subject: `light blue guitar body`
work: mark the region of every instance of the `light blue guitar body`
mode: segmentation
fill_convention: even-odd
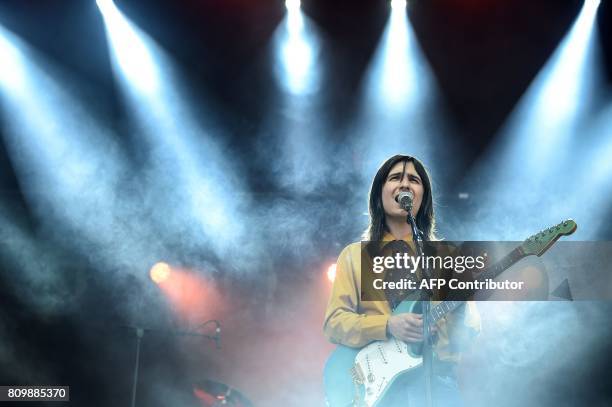
[[[420,364],[422,359],[418,353],[420,346],[409,346],[395,339],[384,341],[376,341],[361,349],[338,345],[327,360],[324,369],[324,384],[327,406],[332,407],[365,406],[373,407],[384,397],[393,382],[402,374],[407,373]],[[414,312],[417,307],[418,301],[405,300],[393,311],[393,315],[404,313]],[[366,365],[373,368],[380,366],[376,374],[367,370]],[[378,373],[384,368],[385,373]],[[365,360],[360,361],[360,357]]]

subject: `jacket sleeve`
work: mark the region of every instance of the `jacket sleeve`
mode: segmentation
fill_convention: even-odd
[[[360,262],[359,251],[352,250],[350,245],[342,251],[337,261],[336,274],[330,298],[327,306],[324,325],[324,334],[331,342],[353,347],[362,347],[375,340],[387,340],[386,328],[389,315],[380,314],[374,315],[367,315],[360,310],[360,272],[359,268]]]

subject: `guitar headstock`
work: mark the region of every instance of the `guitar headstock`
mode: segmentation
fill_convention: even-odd
[[[553,245],[552,244],[562,236],[571,235],[577,229],[577,225],[575,221],[569,219],[531,236],[522,243],[521,247],[525,255],[535,255],[540,256]]]

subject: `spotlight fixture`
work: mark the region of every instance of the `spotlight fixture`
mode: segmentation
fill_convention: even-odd
[[[391,8],[394,9],[405,9],[406,7],[406,0],[391,0]]]
[[[299,0],[285,0],[285,7],[286,7],[288,11],[295,11],[299,10],[301,5],[301,1]]]
[[[166,263],[162,262],[158,262],[151,268],[150,273],[150,277],[155,283],[159,284],[165,281],[169,276],[171,272],[170,266]]]
[[[336,274],[336,269],[337,267],[336,262],[328,267],[327,274],[327,276],[330,282],[332,282],[335,280]]]

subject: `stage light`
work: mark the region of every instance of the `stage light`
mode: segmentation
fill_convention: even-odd
[[[440,94],[434,75],[420,47],[405,8],[405,2],[393,1],[386,25],[362,81],[363,87],[360,97],[360,104],[354,132],[360,136],[362,148],[368,151],[364,156],[363,169],[365,173],[374,173],[384,159],[410,146],[410,153],[427,162],[448,168],[448,164],[430,158],[435,149],[431,145],[440,144],[459,153],[465,146],[460,146],[456,141],[443,136],[446,124],[441,120],[438,102]],[[380,137],[385,137],[385,143],[379,143]]]
[[[288,11],[291,12],[299,12],[299,10],[301,6],[301,1],[299,0],[286,0],[285,3],[285,5]]]
[[[142,33],[127,20],[116,6],[112,0],[98,0],[97,4],[105,22],[107,36],[118,67],[129,82],[138,88],[138,90],[149,95],[155,95],[159,87],[159,73],[155,62],[147,44],[144,41]]]
[[[599,6],[601,2],[600,0],[585,0],[585,4],[589,7],[593,7],[595,8]]]
[[[0,26],[0,85],[6,90],[10,92],[14,92],[24,87],[24,65],[22,61],[22,55],[12,39],[13,35]]]
[[[391,0],[391,8],[394,9],[405,9],[406,7],[406,0]]]
[[[79,97],[81,88],[89,86],[71,72],[67,72],[36,49],[14,35],[0,28],[0,87],[3,95],[0,107],[3,118],[2,137],[24,197],[44,227],[61,228],[66,237],[74,241],[75,249],[80,248],[102,268],[142,269],[142,260],[134,260],[146,256],[152,250],[144,243],[151,234],[145,222],[130,225],[128,219],[134,216],[132,203],[117,194],[117,175],[126,173],[124,157],[108,130],[107,123],[101,124],[91,113],[91,106],[85,107]]]
[[[98,7],[101,11],[103,13],[110,13],[114,12],[115,7],[116,7],[113,0],[96,0],[96,3]]]
[[[318,69],[314,63],[315,56],[318,51],[318,44],[313,35],[311,25],[300,9],[300,0],[287,0],[285,4],[287,9],[287,13],[284,20],[275,33],[275,39],[277,76],[282,87],[292,94],[299,95],[312,92],[315,88],[318,75]]]
[[[240,178],[235,177],[236,165],[227,160],[223,148],[218,141],[217,127],[210,124],[213,118],[207,116],[208,102],[205,92],[194,96],[189,95],[182,78],[177,75],[176,63],[149,35],[134,24],[109,0],[100,0],[99,7],[104,20],[114,71],[118,77],[132,129],[143,149],[151,152],[147,170],[152,175],[149,179],[148,202],[160,202],[150,208],[151,222],[165,228],[180,228],[185,239],[195,244],[212,246],[219,256],[228,257],[228,262],[235,263],[240,261],[240,256],[229,256],[224,250],[231,250],[232,242],[239,240],[246,226],[245,216],[236,216],[245,212],[236,207],[246,204],[246,197],[237,202],[235,191],[245,191]],[[173,199],[161,191],[173,189]]]
[[[391,4],[392,8],[388,23],[385,31],[379,63],[381,99],[387,108],[398,110],[404,109],[411,101],[419,97],[417,65],[423,62],[422,57],[415,54],[417,44],[406,14],[405,3],[400,0],[394,0]]]
[[[327,278],[328,278],[330,282],[334,282],[336,275],[337,264],[335,263],[331,265],[330,265],[327,270]]]
[[[160,284],[167,280],[171,273],[171,268],[167,263],[163,262],[159,262],[154,264],[150,270],[150,277],[155,283]]]
[[[586,156],[591,153],[583,145],[592,129],[593,100],[597,100],[598,81],[602,78],[599,43],[597,37],[596,15],[598,2],[587,0],[570,29],[522,97],[502,128],[499,136],[466,179],[479,181],[479,185],[469,186],[472,191],[481,190],[480,199],[473,199],[481,206],[478,210],[480,223],[490,225],[486,230],[478,226],[467,238],[477,240],[497,239],[508,240],[520,240],[549,224],[554,224],[565,218],[580,218],[581,226],[578,232],[583,239],[598,228],[589,226],[597,223],[598,208],[609,204],[609,198],[601,198],[597,188],[590,190],[586,187],[593,179],[593,160],[577,159],[578,151]],[[568,194],[568,171],[574,181]],[[580,200],[589,195],[589,210]]]
[[[539,138],[545,142],[563,138],[558,135],[566,135],[573,130],[585,104],[589,99],[589,88],[588,84],[593,75],[593,67],[597,65],[592,59],[593,39],[595,18],[599,1],[586,0],[577,19],[551,59],[540,73],[530,88],[525,103],[531,115],[519,119],[528,126],[534,127],[540,133]]]
[[[391,3],[391,10],[382,37],[366,73],[364,103],[363,109],[366,114],[375,114],[380,116],[374,119],[379,123],[391,125],[395,123],[410,123],[410,134],[415,135],[420,133],[419,127],[425,118],[423,113],[428,107],[429,101],[435,91],[435,82],[431,71],[419,45],[407,15],[404,1],[395,0]],[[397,137],[399,146],[389,146],[388,151],[402,151],[407,140]],[[421,140],[411,139],[410,144],[414,146],[424,146]],[[393,129],[385,129],[384,133],[398,133]],[[413,150],[412,154],[416,155],[421,153]],[[418,156],[424,159],[424,154]]]

